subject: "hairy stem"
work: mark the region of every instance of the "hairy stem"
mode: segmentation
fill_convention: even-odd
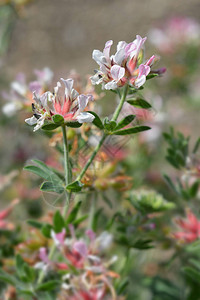
[[[64,124],[62,127],[63,138],[64,150],[64,160],[65,178],[65,184],[68,185],[72,180],[70,165],[68,147],[67,139],[66,128]],[[65,217],[67,213],[70,201],[71,195],[71,193],[68,193],[66,190],[66,201],[65,206],[63,212],[63,217]],[[50,262],[52,259],[56,249],[56,247],[55,243],[54,243],[51,248],[48,257]],[[45,271],[42,269],[39,275],[38,282],[36,283],[41,284],[45,276]]]
[[[91,156],[84,167],[79,175],[76,180],[81,180],[83,177],[89,166],[90,166],[105,140],[107,136],[107,135],[105,132],[99,142],[99,143],[94,150]],[[124,88],[120,101],[113,115],[112,120],[112,121],[116,121],[120,113],[124,103],[125,102],[128,91],[128,86],[127,84]]]

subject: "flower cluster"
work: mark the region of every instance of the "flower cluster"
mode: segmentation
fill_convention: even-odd
[[[137,35],[135,40],[131,43],[127,43],[124,41],[120,41],[117,46],[117,51],[114,55],[110,56],[110,49],[113,43],[112,40],[106,42],[103,52],[96,50],[93,51],[93,58],[97,63],[101,67],[91,79],[93,84],[102,84],[102,87],[109,90],[124,86],[125,84],[129,84],[137,88],[141,87],[146,81],[146,76],[151,72],[151,66],[155,60],[155,56],[153,56],[143,64],[142,62],[140,65],[140,53],[147,38],[142,38],[141,36]]]
[[[35,92],[39,95],[40,95],[45,92],[50,85],[51,85],[53,77],[53,73],[48,67],[45,68],[41,70],[35,70],[34,73],[36,77],[36,80],[32,81],[28,84],[25,77],[23,73],[19,73],[16,78],[16,80],[11,83],[10,90],[9,92],[3,91],[2,93],[2,97],[8,102],[3,106],[2,110],[4,114],[10,117],[11,117],[16,114],[16,112],[22,109],[23,108],[27,107],[29,108],[32,101],[32,93]]]
[[[62,280],[63,280],[61,291],[63,296],[71,296],[71,299],[104,299],[107,294],[107,290],[110,290],[110,294],[116,296],[114,289],[111,283],[111,278],[117,278],[120,276],[109,269],[110,265],[116,261],[117,257],[113,256],[109,261],[105,261],[104,255],[106,250],[111,247],[112,239],[112,235],[104,231],[99,237],[89,228],[86,232],[85,238],[77,239],[75,235],[74,226],[69,225],[71,236],[70,238],[66,236],[66,230],[64,229],[59,233],[51,232],[52,239],[54,240],[55,245],[64,258],[64,262],[56,262],[50,260],[47,254],[47,249],[44,247],[40,248],[39,253],[40,262],[35,265],[36,268],[43,268],[46,272],[53,268],[67,272],[63,276]],[[74,273],[72,272],[73,268],[77,271]],[[84,298],[84,294],[89,298]]]
[[[180,231],[173,234],[174,238],[178,240],[186,243],[190,243],[196,240],[200,237],[200,222],[196,217],[191,211],[188,211],[186,220],[181,219],[177,219],[176,222],[176,224],[184,231]]]
[[[35,131],[41,128],[44,124],[45,120],[52,121],[52,117],[55,115],[60,115],[64,118],[65,122],[74,122],[78,121],[80,123],[88,122],[92,122],[95,117],[91,114],[84,111],[89,101],[93,100],[92,95],[79,95],[77,91],[73,87],[73,83],[74,83],[73,79],[69,79],[65,80],[62,77],[61,79],[65,86],[64,93],[61,89],[61,83],[57,81],[57,85],[54,89],[54,93],[46,92],[39,97],[34,91],[34,98],[35,102],[32,106],[34,115],[30,118],[26,119],[25,122],[30,125],[36,125],[33,130]]]

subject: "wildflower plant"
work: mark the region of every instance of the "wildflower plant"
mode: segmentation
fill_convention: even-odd
[[[113,41],[106,42],[103,52],[94,49],[92,56],[100,67],[90,79],[93,85],[99,85],[111,95],[116,97],[118,102],[111,116],[107,116],[103,119],[99,114],[96,100],[100,103],[99,97],[93,87],[89,84],[84,88],[77,84],[77,75],[72,72],[70,78],[60,80],[52,91],[50,87],[53,75],[49,69],[36,72],[37,80],[27,87],[26,82],[21,80],[12,84],[12,96],[17,94],[17,103],[23,103],[19,109],[32,110],[32,115],[24,121],[33,128],[33,132],[42,131],[50,137],[49,144],[54,146],[61,157],[63,168],[55,168],[35,158],[23,168],[45,180],[41,185],[40,189],[46,198],[50,194],[55,200],[51,206],[53,210],[39,220],[28,220],[31,232],[15,248],[16,258],[12,266],[4,262],[0,275],[0,279],[9,286],[4,288],[4,293],[12,297],[13,293],[17,299],[48,299],[99,300],[108,299],[116,300],[126,299],[126,288],[128,284],[129,262],[131,255],[131,249],[147,250],[153,247],[156,236],[161,244],[166,238],[154,232],[159,225],[161,215],[175,208],[175,204],[167,201],[162,195],[152,190],[146,190],[132,191],[133,178],[125,173],[121,163],[128,153],[117,144],[113,145],[111,137],[129,137],[152,129],[144,123],[143,118],[138,118],[133,112],[132,107],[142,111],[151,110],[152,105],[137,93],[144,88],[146,80],[156,77],[161,73],[152,70],[152,66],[156,59],[154,55],[146,60],[144,56],[144,44],[146,39],[137,35],[135,40],[129,44],[123,41],[118,43],[115,55],[109,55]],[[109,189],[115,190],[116,199],[110,199]],[[102,211],[105,204],[109,208],[109,215]],[[118,209],[119,202],[125,202],[123,210]],[[120,247],[125,249],[127,257],[121,254]],[[30,89],[34,93],[30,104]],[[3,107],[5,113],[10,109]],[[126,115],[122,114],[125,106]],[[58,199],[60,205],[56,210]],[[110,248],[115,254],[111,255]],[[15,290],[9,289],[12,285]],[[119,151],[114,151],[119,146]],[[101,199],[105,202],[102,206]]]

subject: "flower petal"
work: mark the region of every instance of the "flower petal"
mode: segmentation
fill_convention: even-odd
[[[105,43],[105,47],[103,51],[103,54],[106,58],[108,61],[110,58],[110,49],[113,43],[113,42],[114,41],[110,40]]]
[[[125,73],[125,68],[121,67],[117,65],[115,65],[111,67],[111,74],[114,80],[118,81],[122,78],[124,77]]]
[[[30,118],[25,119],[25,121],[28,125],[32,125],[31,126],[36,124],[38,120],[35,116],[33,116]]]
[[[113,90],[117,88],[118,86],[117,87],[117,83],[114,79],[113,81],[111,81],[106,84],[105,84],[104,88],[107,90],[111,90],[112,89]]]
[[[116,53],[113,57],[114,62],[119,65],[121,65],[123,60],[124,60],[126,55],[125,54],[125,49],[121,48],[123,49],[121,49],[118,51]]]
[[[82,257],[86,257],[88,252],[87,247],[85,243],[86,242],[80,241],[78,241],[74,243],[73,248],[75,251],[79,253]]]
[[[146,77],[147,76],[143,75],[142,76],[137,78],[135,81],[135,87],[138,88],[142,86],[146,81]]]
[[[86,123],[84,122],[89,123],[91,123],[94,119],[95,118],[94,115],[91,114],[87,112],[81,112],[76,118],[79,123]]]
[[[62,77],[61,79],[63,83],[64,83],[66,88],[65,91],[67,98],[69,96],[70,98],[72,90],[74,82],[74,80],[70,78],[71,79],[64,80]]]

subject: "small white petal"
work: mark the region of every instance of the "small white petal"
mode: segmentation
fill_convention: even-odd
[[[25,121],[27,124],[32,126],[33,125],[37,124],[38,119],[34,116],[33,116],[30,118],[25,119]]]
[[[118,86],[117,87],[117,83],[114,79],[113,81],[109,82],[106,84],[105,84],[104,88],[107,90],[113,89],[113,90],[117,88]]]
[[[61,79],[65,85],[66,89],[65,90],[66,96],[71,96],[72,88],[73,88],[74,80],[70,78],[71,79],[64,80],[62,77]]]
[[[91,113],[85,112],[83,112],[79,114],[76,118],[77,119],[79,123],[86,123],[84,122],[88,123],[91,123],[94,119],[95,118]]]
[[[78,97],[79,93],[74,89],[72,89],[71,96],[72,100],[74,100]]]
[[[84,110],[86,107],[88,103],[89,97],[82,94],[83,95],[79,95],[78,98],[79,111],[81,112],[84,111]]]
[[[125,49],[121,48],[123,49],[121,49],[118,51],[116,53],[113,58],[113,60],[114,60],[116,64],[121,65],[123,60],[125,59]]]
[[[107,61],[104,55],[101,51],[97,50],[93,50],[92,57],[97,63],[97,64],[102,65],[100,64],[105,64]]]
[[[114,41],[110,40],[106,42],[105,47],[103,51],[103,54],[106,58],[108,61],[110,58],[110,49],[113,43],[113,42]]]
[[[146,77],[147,76],[143,75],[141,77],[136,79],[135,81],[135,85],[137,89],[138,88],[142,86],[146,81]]]
[[[111,70],[111,74],[114,80],[118,81],[122,78],[124,77],[125,73],[125,68],[121,67],[117,65],[113,65],[115,66],[112,66],[110,72]]]
[[[127,45],[128,44],[124,41],[120,41],[119,43],[118,41],[117,50],[118,51],[122,49],[126,49],[125,48]]]

